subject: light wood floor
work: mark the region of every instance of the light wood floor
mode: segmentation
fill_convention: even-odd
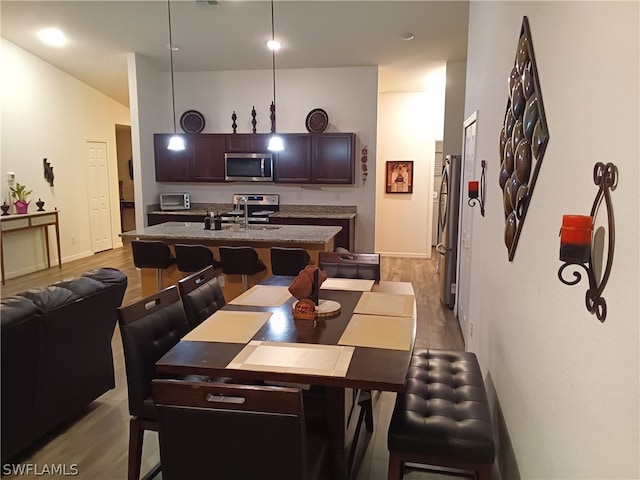
[[[40,468],[60,464],[66,465],[69,472],[72,464],[77,465],[77,478],[89,480],[126,480],[129,419],[125,370],[120,336],[117,327],[112,342],[116,380],[116,387],[91,404],[82,414],[56,430],[18,457],[12,463],[37,464]],[[383,257],[381,261],[381,275],[383,280],[407,281],[412,282],[416,295],[418,318],[416,346],[422,347],[463,350],[464,346],[458,323],[451,310],[440,306],[435,254],[431,260]],[[133,264],[130,247],[126,246],[62,265],[62,270],[56,267],[6,281],[0,296],[5,297],[30,288],[45,286],[60,280],[70,278],[92,269],[104,266],[118,268],[126,274],[129,280],[123,303],[128,304],[140,299],[140,274]],[[383,393],[376,412],[376,428],[362,463],[357,480],[382,480],[386,478],[388,455],[386,444],[386,432],[396,394]],[[142,471],[144,476],[159,460],[157,434],[149,432],[145,435]],[[409,480],[438,479],[447,477],[421,472],[412,472],[404,476]],[[6,475],[6,479],[31,478],[27,475]]]

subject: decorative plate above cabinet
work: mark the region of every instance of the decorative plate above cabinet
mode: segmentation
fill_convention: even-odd
[[[320,108],[316,108],[309,112],[307,116],[305,121],[305,125],[307,129],[310,133],[321,133],[325,131],[328,126],[329,122],[328,115],[325,110]]]
[[[180,122],[181,127],[185,133],[197,134],[202,132],[204,128],[205,124],[205,120],[203,115],[199,112],[194,110],[188,110],[181,115]]]

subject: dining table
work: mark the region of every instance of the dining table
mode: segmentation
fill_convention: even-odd
[[[357,440],[347,436],[353,429],[347,425],[350,396],[345,392],[357,390],[399,392],[403,390],[416,336],[416,308],[411,283],[403,282],[326,279],[319,291],[318,312],[329,305],[335,311],[313,320],[294,318],[293,307],[297,299],[291,295],[288,289],[295,277],[271,276],[232,300],[184,337],[156,363],[155,371],[158,376],[195,374],[213,377],[229,377],[239,382],[280,382],[324,387],[326,394],[326,424],[329,443],[331,478],[342,479],[355,478],[358,463],[352,461]]]

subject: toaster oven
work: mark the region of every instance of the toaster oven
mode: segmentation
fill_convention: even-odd
[[[190,210],[190,197],[189,193],[160,193],[160,210]]]

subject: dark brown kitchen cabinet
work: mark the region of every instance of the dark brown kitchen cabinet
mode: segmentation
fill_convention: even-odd
[[[327,134],[311,134],[312,139],[311,168],[312,174],[311,183],[326,184],[352,184],[354,180],[355,134],[349,133],[329,133]]]
[[[269,152],[267,148],[269,140],[270,134],[229,134],[225,135],[226,148],[226,152],[235,153],[264,153]]]
[[[338,226],[343,228],[334,238],[334,248],[338,247],[342,247],[350,251],[355,251],[355,218],[346,219],[314,218],[305,217],[302,213],[300,217],[270,217],[269,223],[279,225],[309,225],[332,226]]]
[[[156,173],[156,181],[167,181],[184,182],[190,180],[190,170],[189,159],[191,154],[189,148],[187,135],[185,139],[186,146],[185,150],[180,151],[168,150],[167,147],[169,140],[173,134],[154,134],[155,167]]]
[[[179,151],[173,151],[166,148],[171,134],[154,134],[156,181],[175,182],[224,182],[224,155],[226,146],[225,135],[219,134],[183,134],[185,145],[185,150]]]
[[[191,143],[192,147],[192,154],[190,160],[190,177],[191,181],[224,182],[225,178],[224,156],[225,152],[226,144],[224,135],[210,134],[203,135],[194,135]]]
[[[285,146],[284,150],[277,153],[274,171],[274,181],[278,183],[311,183],[311,136],[307,134],[281,134]]]
[[[321,134],[282,134],[286,149],[278,153],[276,160],[275,179],[276,183],[329,184],[352,184],[354,176],[355,144],[355,133],[325,133]]]
[[[158,225],[159,224],[169,222],[190,222],[195,223],[200,222],[204,222],[204,215],[201,217],[191,214],[186,213],[182,215],[178,214],[148,213],[147,216],[148,226]]]

